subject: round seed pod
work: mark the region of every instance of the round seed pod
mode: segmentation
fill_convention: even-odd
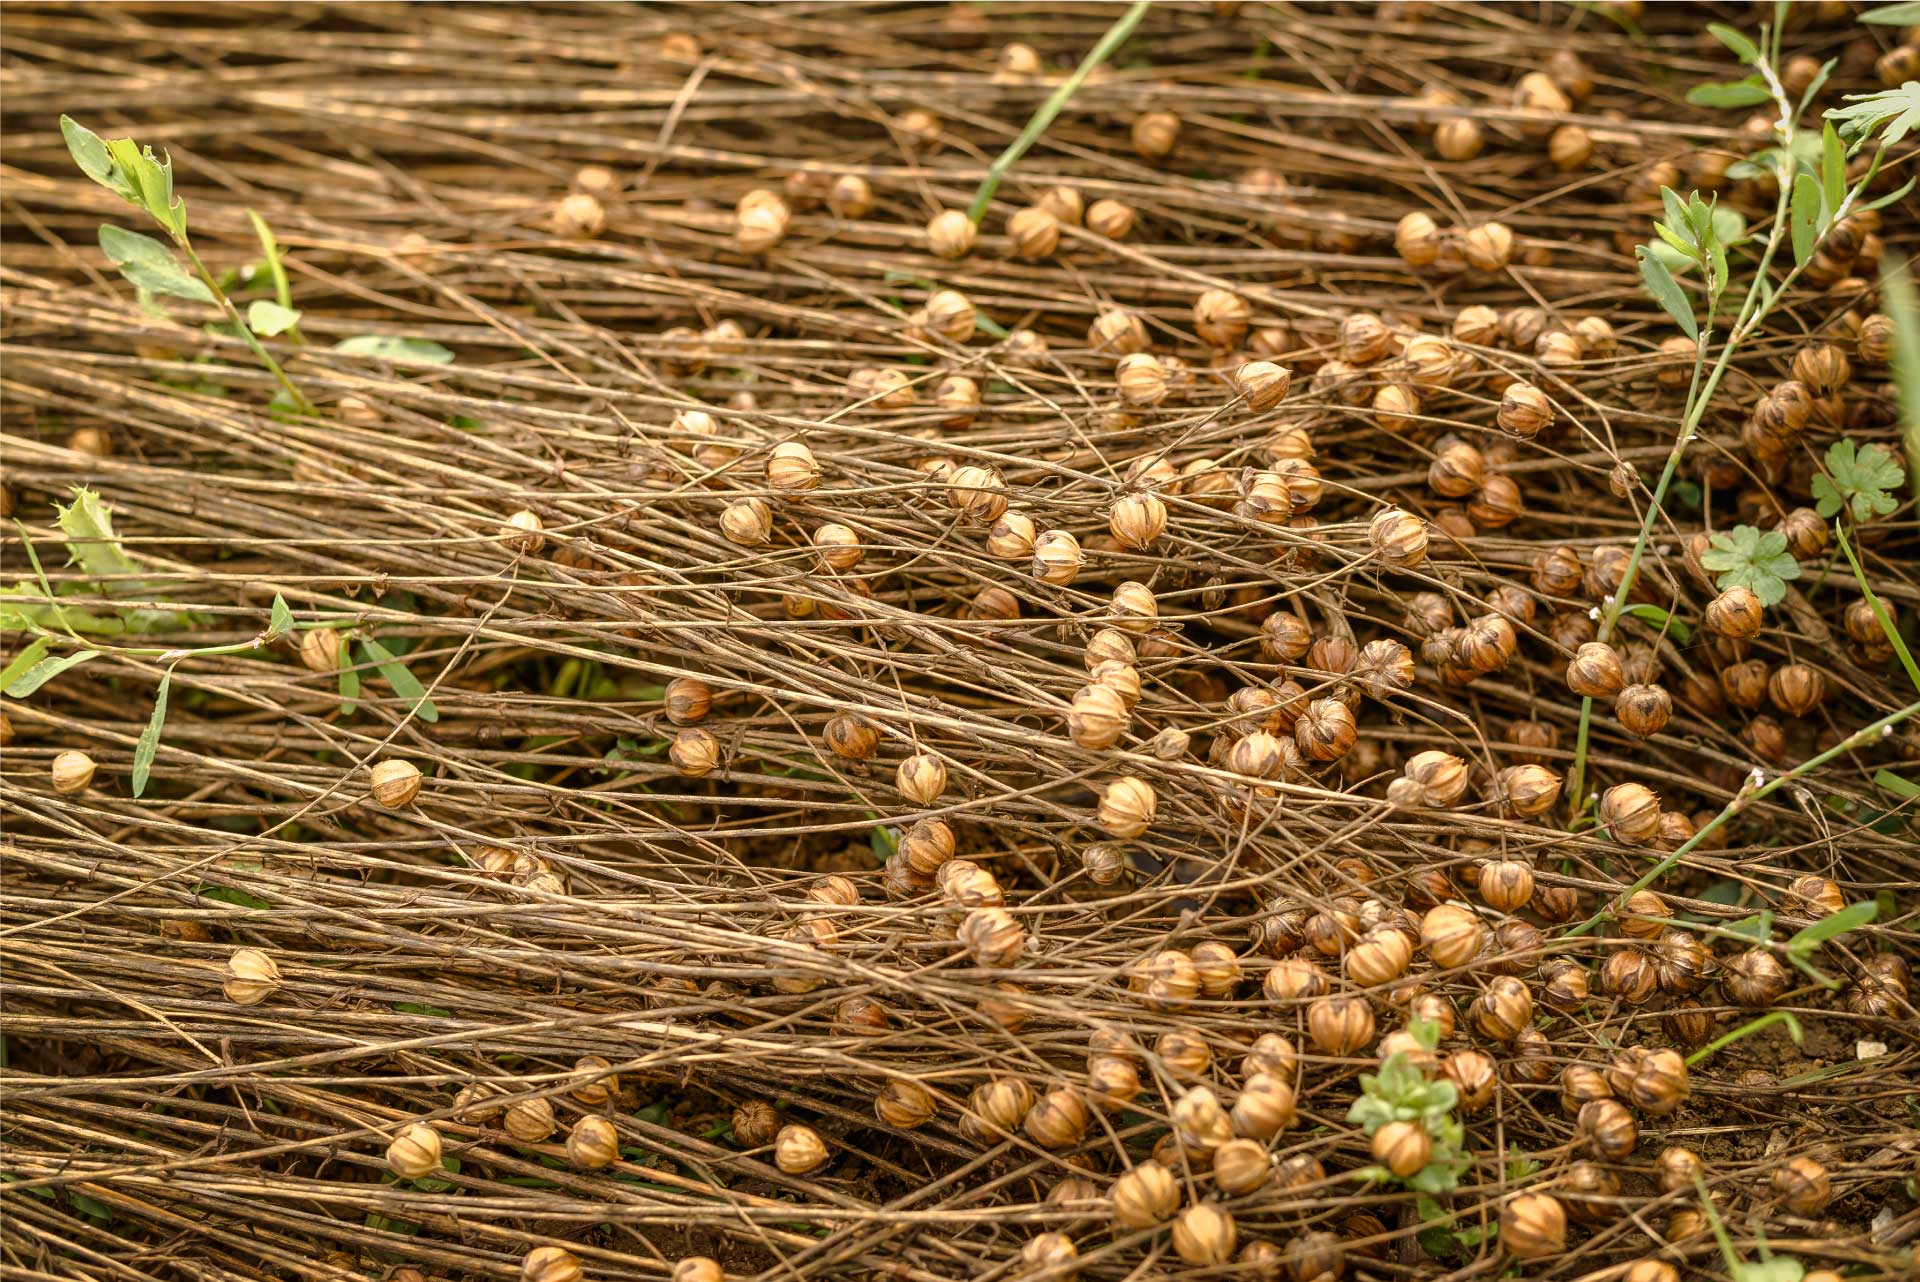
[[[1167,523],[1167,513],[1164,503],[1155,495],[1149,493],[1123,496],[1115,505],[1109,520],[1109,531],[1122,546],[1136,550],[1141,550],[1151,546],[1165,530]]]
[[[1094,683],[1109,688],[1118,696],[1129,711],[1138,703],[1143,691],[1138,670],[1131,665],[1108,661],[1097,665],[1090,675]]]
[[[1357,739],[1357,728],[1352,711],[1340,699],[1324,698],[1312,701],[1296,723],[1294,730],[1296,742],[1302,754],[1312,761],[1329,762],[1340,759],[1352,749]]]
[[[1045,207],[1026,207],[1013,214],[1008,221],[1007,233],[1015,253],[1022,258],[1034,261],[1044,260],[1053,256],[1058,248],[1061,236],[1061,219],[1053,212]]]
[[[1095,351],[1124,355],[1145,352],[1150,343],[1144,324],[1136,314],[1122,309],[1114,308],[1100,312],[1089,327],[1087,338],[1089,347]]]
[[[1071,1282],[1078,1277],[1077,1267],[1078,1253],[1073,1241],[1066,1234],[1056,1231],[1048,1231],[1039,1234],[1024,1244],[1020,1253],[1021,1271],[1029,1273],[1046,1272],[1067,1282]]]
[[[866,718],[855,713],[842,713],[830,718],[825,725],[822,737],[826,745],[836,756],[853,761],[864,761],[870,759],[878,749],[880,738],[879,728]]]
[[[1484,147],[1484,133],[1476,121],[1465,117],[1453,117],[1441,122],[1434,131],[1435,150],[1442,158],[1451,161],[1464,161],[1476,158]]]
[[[1809,1217],[1820,1214],[1831,1202],[1833,1193],[1831,1178],[1823,1164],[1811,1157],[1801,1156],[1790,1159],[1773,1173],[1770,1183],[1774,1193],[1786,1210],[1798,1216]]]
[[[577,1167],[587,1170],[602,1169],[613,1164],[620,1156],[617,1130],[610,1121],[597,1115],[580,1118],[571,1129],[565,1144],[568,1158]]]
[[[1086,209],[1085,224],[1087,230],[1110,240],[1124,240],[1132,232],[1135,222],[1135,211],[1125,203],[1114,199],[1103,199],[1095,202]]]
[[[830,1153],[824,1140],[814,1129],[801,1124],[787,1124],[779,1130],[773,1143],[774,1164],[783,1172],[792,1175],[804,1175],[817,1169],[829,1161]]]
[[[726,1282],[726,1275],[721,1265],[711,1257],[701,1256],[688,1256],[676,1262],[671,1275],[671,1282]]]
[[[1635,939],[1651,939],[1661,934],[1666,927],[1662,919],[1671,917],[1671,911],[1664,900],[1656,893],[1646,889],[1622,897],[1614,906],[1614,914],[1623,934]]]
[[[1184,1262],[1197,1268],[1214,1268],[1225,1264],[1231,1259],[1238,1245],[1237,1229],[1233,1217],[1214,1203],[1202,1202],[1190,1206],[1174,1220],[1171,1237],[1175,1252]]]
[[[1660,798],[1650,789],[1638,783],[1626,783],[1611,787],[1603,794],[1599,804],[1599,818],[1616,840],[1628,845],[1646,845],[1658,834],[1660,815]]]
[[[1443,233],[1433,218],[1423,211],[1412,211],[1401,217],[1396,226],[1394,242],[1396,251],[1408,266],[1417,269],[1434,265],[1440,259],[1444,238]]]
[[[1521,911],[1531,900],[1534,889],[1534,875],[1531,865],[1519,859],[1501,859],[1490,861],[1482,868],[1477,889],[1480,897],[1490,907],[1502,912],[1513,913]]]
[[[754,497],[731,502],[723,512],[720,521],[721,532],[728,541],[742,547],[756,547],[765,545],[771,537],[772,516],[770,507],[764,500]]]
[[[1444,498],[1463,498],[1478,491],[1486,479],[1485,461],[1481,451],[1457,439],[1442,443],[1428,468],[1428,486]]]
[[[1813,875],[1796,876],[1788,886],[1787,908],[1801,916],[1819,918],[1841,911],[1846,905],[1846,898],[1838,885],[1829,879]],[[1904,990],[1907,984],[1902,978],[1898,985]],[[1898,961],[1898,957],[1887,955],[1889,961]]]
[[[1142,1089],[1138,1071],[1132,1061],[1115,1056],[1096,1055],[1090,1058],[1087,1065],[1088,1082],[1087,1089],[1091,1102],[1104,1111],[1111,1113],[1126,1108]]]
[[[402,1128],[386,1149],[386,1159],[389,1169],[401,1179],[411,1180],[438,1173],[442,1164],[442,1142],[439,1133],[430,1125],[423,1123],[412,1123]]]
[[[1170,1219],[1180,1207],[1180,1188],[1172,1173],[1158,1162],[1146,1161],[1134,1166],[1116,1179],[1108,1194],[1114,1220],[1124,1228],[1138,1230],[1151,1228]]]
[[[802,441],[792,440],[776,444],[770,452],[766,465],[766,480],[770,487],[790,497],[801,495],[816,489],[822,479],[819,466],[810,448]]]
[[[1492,1059],[1482,1052],[1470,1048],[1451,1052],[1441,1062],[1441,1072],[1455,1085],[1462,1110],[1468,1113],[1478,1112],[1491,1103],[1498,1078],[1496,1067]]]
[[[1129,580],[1121,583],[1114,589],[1110,599],[1110,612],[1115,626],[1132,633],[1144,633],[1150,631],[1158,620],[1158,603],[1152,591],[1145,584]]]
[[[731,1115],[731,1129],[736,1142],[745,1148],[759,1148],[773,1143],[782,1124],[778,1112],[770,1104],[760,1100],[749,1100],[735,1107]]]
[[[57,794],[72,795],[85,791],[91,784],[96,774],[96,764],[86,752],[71,749],[63,751],[56,756],[50,766],[50,781]],[[414,768],[407,762],[389,761],[376,766],[374,773],[378,777],[382,766]],[[403,805],[418,791],[417,768],[413,792],[392,803],[394,806]],[[397,780],[390,788],[399,786]]]
[[[422,784],[422,774],[410,761],[388,758],[376,764],[370,772],[371,795],[381,805],[389,809],[398,809],[411,803],[419,794]]]
[[[991,468],[969,465],[955,469],[948,479],[947,503],[963,520],[990,528],[1005,514],[1007,503],[1003,479]]]
[[[1264,413],[1277,407],[1289,392],[1291,383],[1291,372],[1286,366],[1267,360],[1245,361],[1234,373],[1234,385],[1249,409],[1257,413]]]
[[[1365,1001],[1354,997],[1335,996],[1317,1000],[1308,1009],[1308,1034],[1315,1047],[1323,1054],[1339,1057],[1351,1056],[1374,1040],[1375,1024],[1371,1009]]]
[[[1618,1162],[1631,1154],[1637,1145],[1637,1126],[1630,1111],[1618,1101],[1611,1098],[1591,1101],[1581,1106],[1575,1124],[1583,1140],[1606,1160]]]
[[[847,525],[836,523],[826,523],[816,528],[811,536],[811,541],[824,568],[830,571],[842,571],[852,569],[862,559],[863,551],[858,534]]]
[[[1138,115],[1132,123],[1130,132],[1132,144],[1137,154],[1148,161],[1161,159],[1170,154],[1178,140],[1180,129],[1180,118],[1169,110],[1151,110]]]
[[[926,225],[925,233],[929,252],[942,259],[956,260],[966,256],[973,249],[977,236],[977,228],[964,210],[948,209],[936,214]]]
[[[1132,838],[1142,835],[1151,825],[1157,809],[1157,795],[1149,784],[1135,776],[1124,776],[1109,783],[1102,793],[1095,817],[1097,825],[1111,837]]]
[[[1246,299],[1229,290],[1211,287],[1196,299],[1193,309],[1195,332],[1204,341],[1217,348],[1232,349],[1245,337],[1251,322],[1251,309]]]
[[[549,1245],[532,1248],[523,1258],[520,1276],[522,1282],[581,1282],[583,1271],[579,1260],[564,1248]]]
[[[1790,977],[1785,968],[1769,950],[1755,947],[1726,961],[1721,981],[1722,989],[1734,1004],[1749,1008],[1765,1008],[1778,1001],[1790,985]]]
[[[1560,1253],[1565,1247],[1566,1215],[1561,1203],[1552,1195],[1534,1192],[1517,1194],[1503,1206],[1500,1215],[1500,1243],[1508,1252],[1521,1259],[1533,1259]]]
[[[1687,995],[1698,991],[1705,985],[1713,967],[1712,955],[1703,942],[1684,929],[1670,928],[1662,931],[1655,949],[1654,963],[1659,987],[1668,994]]]
[[[936,819],[923,819],[912,825],[902,837],[900,851],[913,871],[921,876],[930,877],[939,872],[956,854],[956,842],[952,829],[943,821]]]
[[[1010,913],[1000,907],[982,907],[971,910],[962,921],[956,933],[958,941],[969,954],[976,965],[988,968],[1002,968],[1012,965],[1026,948],[1027,932]]]
[[[1755,594],[1744,586],[1736,586],[1722,592],[1707,604],[1704,613],[1704,620],[1710,629],[1721,636],[1731,639],[1744,639],[1754,637],[1760,632],[1764,622],[1764,607]]]
[[[1368,365],[1385,357],[1393,347],[1393,335],[1381,317],[1371,312],[1361,311],[1350,314],[1342,321],[1338,338],[1340,354],[1343,359],[1357,366]]]
[[[1603,991],[1631,1005],[1643,1004],[1656,993],[1658,985],[1658,968],[1648,954],[1638,948],[1623,948],[1610,953],[1600,967],[1600,983]]]
[[[1377,555],[1389,565],[1404,569],[1413,569],[1425,560],[1428,544],[1427,526],[1419,517],[1397,508],[1387,508],[1375,515],[1368,525],[1368,540]]]
[[[921,805],[933,805],[946,790],[948,779],[946,767],[939,757],[930,753],[919,753],[904,759],[896,769],[896,788],[909,800]]]
[[[1031,518],[1022,513],[1009,511],[1002,514],[989,530],[986,539],[986,551],[997,559],[1012,561],[1024,560],[1033,554],[1038,529]]]
[[[1467,965],[1482,951],[1489,936],[1478,915],[1463,906],[1443,903],[1427,912],[1422,919],[1420,945],[1435,965],[1444,969],[1456,969]]]
[[[1196,1078],[1204,1076],[1212,1064],[1212,1051],[1204,1036],[1186,1029],[1174,1029],[1164,1034],[1155,1041],[1154,1054],[1164,1069],[1175,1077]]]
[[[1554,1183],[1555,1195],[1559,1197],[1568,1213],[1578,1222],[1590,1225],[1604,1224],[1617,1213],[1610,1202],[1621,1194],[1620,1180],[1608,1169],[1593,1162],[1582,1159],[1571,1163]]]
[[[1659,1117],[1671,1114],[1686,1100],[1690,1091],[1689,1074],[1684,1058],[1675,1050],[1663,1048],[1649,1053],[1640,1064],[1630,1087],[1629,1098],[1634,1106],[1649,1115]]]
[[[973,1129],[977,1138],[1002,1139],[1021,1126],[1036,1101],[1031,1089],[1020,1079],[1001,1078],[980,1084],[971,1093],[962,1126],[962,1130]]]
[[[1169,391],[1167,371],[1160,359],[1147,352],[1134,352],[1122,357],[1116,365],[1115,376],[1120,396],[1127,404],[1144,407],[1158,406],[1167,398]]]
[[[1672,714],[1672,700],[1664,688],[1655,684],[1634,684],[1624,687],[1614,702],[1614,712],[1622,727],[1639,738],[1651,738],[1665,728]]]
[[[1409,758],[1403,769],[1403,776],[1418,785],[1425,805],[1441,808],[1451,807],[1463,797],[1470,780],[1470,773],[1464,761],[1442,750],[1424,750]]]
[[[1362,987],[1375,987],[1395,981],[1405,975],[1412,958],[1413,945],[1408,935],[1397,929],[1382,929],[1370,932],[1346,952],[1343,961],[1343,968],[1349,980]]]
[[[1068,586],[1077,576],[1082,564],[1082,552],[1079,542],[1071,533],[1061,530],[1050,530],[1039,534],[1034,541],[1031,573],[1039,581],[1056,586]]]
[[[1613,1093],[1605,1074],[1590,1065],[1576,1063],[1567,1066],[1561,1073],[1560,1103],[1563,1113],[1575,1117],[1586,1104],[1596,1100],[1612,1098]]]
[[[1824,702],[1826,692],[1824,678],[1818,670],[1802,663],[1783,664],[1773,672],[1768,681],[1768,695],[1775,708],[1789,716],[1801,717],[1808,715]]]
[[[1090,1120],[1087,1104],[1078,1091],[1069,1087],[1058,1087],[1041,1097],[1025,1117],[1024,1129],[1028,1137],[1043,1148],[1056,1149],[1068,1147],[1078,1142],[1085,1133]]]
[[[1523,382],[1514,382],[1503,393],[1496,420],[1501,429],[1518,438],[1532,440],[1553,422],[1554,415],[1553,407],[1547,396],[1533,385]]]
[[[860,219],[872,210],[874,201],[871,186],[865,179],[857,175],[845,174],[835,178],[825,197],[825,205],[834,216],[844,219]]]
[[[1498,221],[1489,221],[1466,232],[1462,245],[1468,265],[1476,270],[1489,273],[1504,270],[1511,260],[1514,247],[1514,235],[1510,228]]]
[[[1271,1140],[1294,1124],[1297,1119],[1297,1105],[1294,1091],[1281,1076],[1265,1072],[1249,1074],[1229,1114],[1234,1134],[1262,1141]]]
[[[1108,685],[1096,683],[1081,688],[1073,697],[1067,715],[1069,734],[1076,745],[1093,751],[1112,747],[1126,732],[1130,719],[1127,705],[1121,694]]]
[[[1408,384],[1388,383],[1375,390],[1372,399],[1372,407],[1375,412],[1375,424],[1380,430],[1395,434],[1402,434],[1411,430],[1415,426],[1422,407],[1418,392]]]
[[[1165,1009],[1182,1005],[1195,999],[1202,992],[1200,971],[1189,954],[1180,949],[1162,948],[1146,955],[1129,967],[1129,989],[1143,996],[1149,1005]]]
[[[1580,646],[1569,661],[1566,670],[1566,685],[1573,694],[1588,698],[1611,699],[1625,688],[1626,680],[1621,659],[1611,646],[1600,642],[1590,642]]]
[[[1215,1183],[1221,1192],[1231,1197],[1242,1196],[1256,1191],[1267,1183],[1272,1173],[1272,1158],[1263,1145],[1253,1139],[1240,1138],[1229,1141],[1214,1152],[1212,1164]]]
[[[1371,1143],[1373,1160],[1401,1178],[1409,1178],[1425,1168],[1433,1155],[1431,1139],[1419,1123],[1395,1120],[1385,1123],[1374,1133]]]
[[[1534,818],[1545,814],[1559,799],[1562,786],[1561,776],[1548,767],[1532,764],[1505,767],[1496,778],[1493,794],[1498,809],[1503,813],[1519,817]]]
[[[982,402],[978,383],[968,376],[955,374],[944,376],[934,389],[933,404],[948,415],[942,420],[943,426],[962,427],[972,423]]]
[[[1841,349],[1829,343],[1813,343],[1802,348],[1795,354],[1791,366],[1792,378],[1805,385],[1816,398],[1832,396],[1842,391],[1851,380],[1851,363]]]
[[[914,1130],[932,1120],[937,1110],[936,1102],[931,1092],[918,1083],[906,1079],[896,1078],[888,1081],[875,1096],[874,1111],[879,1121],[886,1125],[899,1130]]]
[[[1469,1021],[1481,1035],[1493,1041],[1510,1042],[1531,1025],[1533,1014],[1533,1000],[1525,984],[1510,976],[1497,976],[1472,1003],[1468,1011]]]
[[[300,633],[298,648],[300,662],[310,671],[323,674],[333,674],[341,665],[340,657],[345,646],[340,631],[330,628],[317,628]]]
[[[764,254],[778,246],[784,239],[789,227],[791,215],[789,207],[779,195],[766,189],[756,189],[742,197],[736,209],[735,244],[743,252],[749,254]]]
[[[515,1139],[526,1144],[544,1143],[559,1127],[551,1102],[543,1097],[517,1101],[506,1109],[504,1121],[505,1130]]]

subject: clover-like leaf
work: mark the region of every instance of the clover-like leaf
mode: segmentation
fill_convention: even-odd
[[[1749,588],[1767,607],[1777,604],[1786,596],[1786,582],[1801,576],[1800,566],[1788,550],[1786,535],[1776,530],[1764,532],[1744,524],[1727,533],[1713,535],[1709,549],[1699,557],[1702,567],[1717,574],[1716,585],[1723,591],[1738,586]]]
[[[1830,446],[1825,456],[1825,473],[1812,478],[1811,489],[1819,516],[1831,518],[1847,509],[1857,523],[1894,512],[1899,504],[1890,491],[1898,488],[1904,478],[1901,467],[1890,451],[1873,442],[1858,448],[1851,440],[1843,439]]]

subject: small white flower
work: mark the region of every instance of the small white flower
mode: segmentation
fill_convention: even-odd
[[[1590,619],[1596,621],[1601,617],[1601,612],[1598,606],[1589,608],[1588,614]]]
[[[1756,789],[1763,785],[1765,781],[1765,773],[1760,767],[1756,766],[1750,772],[1747,779],[1747,788]]]
[[[1879,736],[1884,739],[1891,737],[1893,733],[1893,725],[1885,725],[1880,728]]]

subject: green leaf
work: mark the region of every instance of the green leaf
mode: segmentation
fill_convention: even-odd
[[[1802,1282],[1806,1268],[1798,1261],[1788,1256],[1776,1256],[1771,1259],[1757,1262],[1734,1262],[1729,1267],[1729,1275],[1733,1282]]]
[[[1683,201],[1673,189],[1663,186],[1660,191],[1665,222],[1674,232],[1682,235],[1686,246],[1697,247],[1697,240],[1689,213],[1691,201],[1697,194],[1690,194],[1689,201]]]
[[[360,694],[360,680],[358,672],[352,665],[348,646],[343,644],[338,651],[337,683],[342,715],[352,715]]]
[[[1902,435],[1914,494],[1920,495],[1920,301],[1916,300],[1910,263],[1890,258],[1882,264],[1882,306],[1893,322],[1894,338],[1891,371],[1901,407]]]
[[[1673,619],[1668,611],[1650,604],[1635,604],[1622,609],[1621,614],[1644,620],[1669,633],[1682,645],[1690,644],[1692,630],[1686,623]]]
[[[1702,260],[1703,252],[1691,237],[1691,230],[1686,228],[1677,231],[1669,226],[1666,222],[1656,221],[1653,227],[1663,243],[1688,263],[1696,263]]]
[[[270,633],[277,637],[287,637],[294,631],[295,623],[291,610],[280,593],[276,593],[272,604],[270,616]]]
[[[132,186],[119,171],[103,139],[63,113],[59,122],[63,137],[71,155],[84,174],[95,182],[131,202],[136,200]]]
[[[126,279],[138,287],[156,293],[207,303],[215,302],[214,297],[204,284],[185,269],[166,246],[155,239],[104,223],[98,233],[100,248]]]
[[[1689,104],[1702,107],[1727,109],[1748,107],[1773,101],[1771,92],[1759,77],[1753,76],[1739,81],[1729,82],[1710,82],[1697,85],[1687,93],[1686,100]]]
[[[422,1003],[403,1003],[394,1003],[393,1008],[396,1012],[426,1016],[448,1018],[454,1017],[454,1013],[450,1010]]]
[[[271,902],[235,888],[216,885],[197,886],[192,893],[200,897],[240,907],[257,910],[270,910],[274,907]]]
[[[5,687],[5,693],[10,697],[23,699],[33,694],[48,682],[70,669],[101,656],[102,652],[94,650],[82,650],[67,655],[40,659]]]
[[[1868,900],[1855,903],[1817,921],[1798,932],[1787,941],[1786,948],[1790,956],[1807,959],[1823,944],[1841,935],[1871,923],[1876,919],[1879,909],[1874,901]]]
[[[137,798],[143,795],[157,751],[166,714],[171,677],[171,668],[163,676],[158,686],[154,704],[148,723],[136,745],[133,760],[131,779],[132,795]]]
[[[91,1218],[111,1223],[114,1218],[112,1210],[109,1206],[92,1197],[71,1188],[62,1190],[74,1209]]]
[[[1693,314],[1691,304],[1665,264],[1650,251],[1652,247],[1643,245],[1636,249],[1643,281],[1651,295],[1690,339],[1698,340],[1698,327]]]
[[[1786,596],[1786,582],[1800,577],[1800,566],[1787,549],[1786,535],[1777,530],[1763,532],[1745,525],[1712,537],[1708,551],[1701,555],[1700,562],[1704,569],[1718,572],[1717,585],[1722,592],[1738,585],[1748,588],[1767,606],[1777,605]]]
[[[97,577],[125,576],[139,573],[141,568],[125,553],[113,528],[112,509],[103,503],[98,493],[85,486],[73,487],[74,503],[62,506],[56,502],[57,526],[67,537],[69,564],[78,564],[90,575]]]
[[[144,210],[179,241],[185,238],[185,204],[174,196],[170,158],[157,157],[150,147],[141,147],[130,138],[106,139],[106,149],[134,194],[129,199]]]
[[[373,357],[397,364],[417,364],[432,365],[449,363],[453,358],[453,352],[438,343],[421,339],[383,335],[361,335],[342,340],[334,345],[336,350],[349,355]]]
[[[1828,109],[1824,119],[1838,122],[1842,138],[1856,145],[1880,131],[1880,145],[1891,147],[1920,125],[1920,81],[1909,80],[1897,88],[1870,94],[1846,95],[1844,101],[1853,105]]]
[[[1829,225],[1844,203],[1847,189],[1847,160],[1845,147],[1830,121],[1823,123],[1821,175],[1826,212],[1826,221]]]
[[[1796,266],[1805,266],[1813,255],[1819,236],[1823,197],[1819,181],[1809,174],[1801,173],[1797,177],[1793,186],[1789,218],[1793,252]]]
[[[38,637],[13,658],[0,673],[0,691],[8,690],[23,674],[36,665],[51,649],[51,640],[46,637]]]
[[[1883,5],[1858,15],[1856,20],[1861,23],[1900,26],[1920,24],[1920,0],[1906,0],[1906,2]]]
[[[1826,84],[1837,63],[1837,58],[1830,58],[1821,64],[1816,74],[1801,94],[1795,114],[1796,118],[1805,116],[1811,104],[1815,101]]]
[[[296,326],[301,318],[301,312],[268,300],[256,300],[250,304],[247,316],[247,325],[255,334],[268,337],[276,336]]]
[[[1750,65],[1756,63],[1760,56],[1759,50],[1752,40],[1736,29],[1720,23],[1708,23],[1707,30],[1737,57],[1741,63]]]
[[[246,212],[262,248],[264,261],[274,288],[276,300],[282,308],[292,310],[291,288],[275,238],[264,220],[251,208]]]
[[[1843,439],[1829,447],[1824,459],[1826,472],[1812,478],[1811,489],[1819,516],[1831,518],[1847,509],[1857,524],[1895,511],[1899,504],[1888,491],[1898,488],[1904,478],[1899,464],[1883,446],[1873,443],[1858,448],[1851,440]]]
[[[1912,800],[1920,798],[1920,785],[1896,775],[1891,770],[1883,768],[1874,773],[1873,780],[1876,786],[1905,800]]]
[[[438,712],[420,681],[383,645],[370,637],[360,642],[363,653],[400,697],[413,701],[413,707],[422,721],[438,722]]]
[[[1771,910],[1763,910],[1754,916],[1725,925],[1720,928],[1727,933],[1752,939],[1757,944],[1765,944],[1771,941],[1773,916]]]

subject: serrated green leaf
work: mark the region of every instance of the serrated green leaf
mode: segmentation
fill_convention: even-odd
[[[401,698],[412,701],[413,708],[422,721],[438,722],[438,712],[418,678],[383,645],[371,638],[361,640],[361,647],[368,660]]]
[[[1746,35],[1731,27],[1721,23],[1708,23],[1707,30],[1726,47],[1744,64],[1750,65],[1756,63],[1760,56],[1757,46]]]
[[[1731,532],[1713,535],[1709,548],[1700,558],[1702,568],[1718,572],[1717,585],[1722,592],[1738,585],[1748,588],[1768,607],[1777,604],[1785,598],[1787,581],[1800,577],[1801,568],[1788,550],[1785,535],[1777,530],[1762,532],[1750,526],[1736,526]]]
[[[257,336],[274,337],[296,326],[301,318],[302,313],[269,300],[256,300],[249,305],[246,324]]]
[[[0,691],[7,691],[25,673],[36,665],[51,649],[51,639],[39,636],[12,659],[0,673]]]
[[[1871,94],[1846,95],[1844,101],[1851,105],[1829,109],[1825,114],[1825,119],[1838,122],[1842,137],[1856,146],[1879,131],[1881,144],[1891,147],[1920,125],[1920,81],[1908,80],[1898,87]]]
[[[1920,0],[1907,0],[1901,3],[1886,4],[1857,15],[1856,20],[1861,23],[1900,26],[1920,24]]]
[[[1691,304],[1665,264],[1651,252],[1652,246],[1642,245],[1637,250],[1643,281],[1652,297],[1692,340],[1698,341],[1698,327],[1693,314]]]
[[[1797,266],[1804,267],[1812,258],[1818,237],[1822,208],[1822,194],[1820,184],[1811,174],[1801,173],[1796,177],[1792,191],[1789,218],[1793,255]]]
[[[6,686],[5,693],[10,697],[24,699],[64,672],[99,657],[102,652],[94,650],[82,650],[67,655],[41,658]]]
[[[133,758],[131,777],[132,795],[137,798],[143,795],[158,748],[166,714],[171,677],[171,668],[163,676],[158,686],[150,718],[137,743]]]
[[[1830,518],[1847,509],[1855,521],[1861,523],[1896,510],[1899,502],[1888,491],[1898,488],[1904,478],[1900,466],[1888,450],[1874,442],[1858,448],[1851,440],[1843,439],[1830,446],[1824,458],[1825,472],[1812,478],[1811,489],[1819,516]]]
[[[155,239],[108,224],[100,226],[98,236],[101,249],[126,279],[138,287],[151,292],[200,302],[213,303],[215,299],[204,283],[192,276],[167,247]]]
[[[1727,109],[1747,107],[1772,102],[1772,93],[1757,76],[1733,82],[1710,82],[1701,84],[1688,91],[1685,99],[1689,104],[1708,108]]]
[[[271,606],[269,632],[278,637],[287,637],[293,632],[295,625],[292,611],[281,594],[276,593]]]
[[[170,157],[156,156],[151,147],[142,147],[130,138],[118,138],[105,141],[109,154],[134,193],[132,202],[143,209],[178,241],[185,236],[185,203],[174,196]]]
[[[383,335],[361,335],[342,340],[335,344],[335,350],[349,355],[373,357],[397,364],[415,364],[432,365],[449,363],[453,358],[453,353],[441,344],[429,340]]]
[[[69,505],[56,504],[57,526],[67,538],[68,564],[77,564],[90,575],[97,577],[125,576],[139,573],[141,569],[124,551],[112,525],[112,509],[104,503],[98,493],[85,486],[73,487],[74,502]]]

